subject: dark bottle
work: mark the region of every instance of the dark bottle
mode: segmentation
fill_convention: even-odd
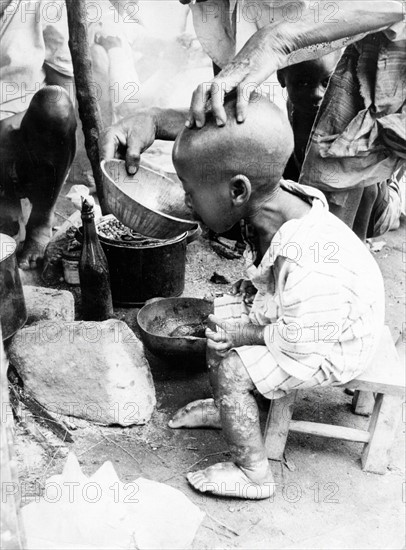
[[[82,303],[82,318],[87,321],[102,321],[113,317],[113,310],[108,263],[100,243],[96,230],[94,218],[94,207],[84,198],[82,204],[83,245],[79,265],[79,273]]]

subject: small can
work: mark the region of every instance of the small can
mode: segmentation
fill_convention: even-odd
[[[67,284],[74,285],[80,285],[79,274],[79,263],[81,252],[81,250],[67,250],[65,249],[62,254],[62,261],[63,267],[64,279]]]

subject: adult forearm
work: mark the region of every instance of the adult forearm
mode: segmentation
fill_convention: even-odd
[[[154,117],[156,129],[156,139],[174,141],[184,126],[187,117],[188,109],[162,109],[154,106],[151,110]]]
[[[279,68],[324,55],[329,52],[347,45],[360,39],[363,35],[386,28],[402,20],[404,15],[401,3],[396,1],[373,1],[362,0],[358,1],[318,2],[316,5],[310,4],[298,21],[292,22],[286,20],[268,25],[259,31],[262,35],[265,48],[277,55]],[[336,11],[330,11],[335,7]]]

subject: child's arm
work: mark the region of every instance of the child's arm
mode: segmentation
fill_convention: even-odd
[[[221,329],[216,332],[212,331],[209,327],[206,331],[206,335],[215,345],[217,351],[226,351],[235,347],[238,347],[246,345],[266,345],[265,340],[265,334],[266,326],[257,325],[249,323],[230,323],[213,315],[209,315],[209,321]]]

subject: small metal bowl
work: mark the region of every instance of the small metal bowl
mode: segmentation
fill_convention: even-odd
[[[197,223],[191,219],[190,212],[184,203],[185,195],[181,183],[141,165],[136,175],[129,175],[125,167],[125,161],[115,160],[102,161],[101,166],[104,176],[105,193],[107,205],[113,215],[127,227],[148,237],[163,239],[170,239],[176,237],[185,232],[196,229]]]
[[[204,332],[209,314],[213,313],[213,303],[202,299],[182,297],[180,298],[156,298],[148,301],[138,313],[137,319],[143,341],[146,346],[153,354],[163,357],[180,357],[197,356],[204,357],[206,350],[206,339]]]

